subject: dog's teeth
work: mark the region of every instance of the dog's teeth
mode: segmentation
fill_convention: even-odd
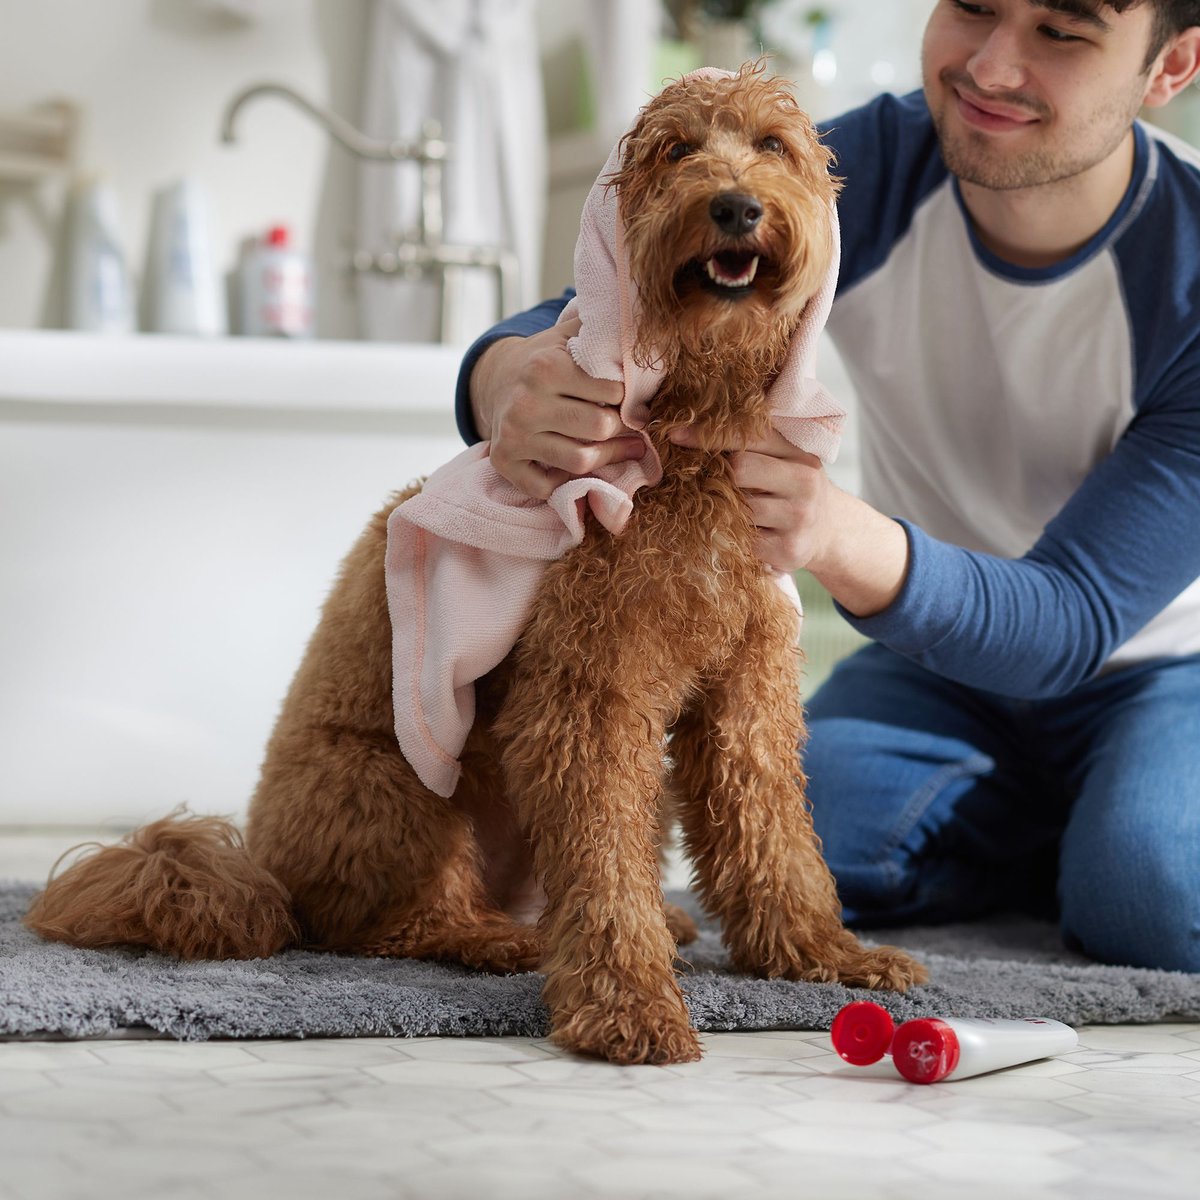
[[[748,286],[755,279],[759,262],[759,256],[754,256],[741,274],[736,276],[731,276],[722,271],[715,257],[705,261],[706,271],[710,279],[722,286],[729,287],[741,287]]]

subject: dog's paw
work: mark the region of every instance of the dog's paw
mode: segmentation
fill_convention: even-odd
[[[903,951],[891,946],[868,948],[856,944],[855,949],[842,953],[831,962],[820,964],[803,973],[802,977],[812,981],[840,983],[844,986],[903,992],[912,986],[928,982],[928,969]]]
[[[466,928],[438,926],[416,930],[403,927],[395,932],[376,936],[354,947],[354,953],[375,957],[403,957],[456,961],[475,969],[503,974],[520,973],[536,970],[540,964],[543,950],[542,939],[536,927],[514,924],[502,918]]]
[[[681,1000],[677,1003],[629,998],[615,1004],[591,1000],[578,1009],[554,1019],[552,1040],[564,1049],[577,1053],[601,1058],[620,1065],[664,1065],[696,1061],[702,1056],[699,1038],[688,1022],[687,1011]]]
[[[664,905],[664,913],[668,930],[675,941],[677,945],[685,945],[695,941],[698,936],[698,928],[694,920],[680,907],[667,901]]]
[[[741,969],[770,978],[783,978],[800,981],[841,984],[845,986],[904,992],[911,986],[928,982],[928,970],[905,952],[893,946],[864,947],[850,931],[842,929],[834,936],[816,944],[775,946],[773,953],[748,961],[743,957],[737,964]]]
[[[861,950],[858,961],[841,968],[838,973],[839,981],[844,984],[878,990],[906,991],[909,987],[926,983],[929,977],[927,968],[904,951],[892,946],[881,946],[876,948]]]
[[[500,973],[522,973],[536,970],[541,962],[543,951],[543,940],[534,926],[514,926],[511,932],[502,932],[488,938],[468,939],[461,951],[456,956],[467,965],[477,969]]]

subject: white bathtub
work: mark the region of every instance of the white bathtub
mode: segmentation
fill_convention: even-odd
[[[265,741],[342,554],[389,492],[440,463],[462,448],[453,426],[453,388],[461,351],[442,347],[186,339],[158,336],[107,338],[57,332],[0,332],[0,824],[139,822],[186,800],[195,811],[241,814],[252,790]]]

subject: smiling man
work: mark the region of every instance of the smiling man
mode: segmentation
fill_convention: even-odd
[[[827,125],[842,177],[843,270],[829,325],[860,395],[863,496],[834,488],[818,464],[775,435],[728,452],[760,531],[762,559],[778,569],[808,568],[872,643],[842,664],[810,702],[810,738],[805,753],[813,812],[850,921],[869,924],[962,919],[999,909],[1055,909],[1070,942],[1106,961],[1200,972],[1200,154],[1136,121],[1141,107],[1165,105],[1200,70],[1200,0],[938,0],[925,31],[922,93],[880,99]],[[488,333],[468,354],[459,383],[459,422],[466,438],[489,437],[494,465],[524,491],[543,498],[560,481],[641,450],[620,434],[620,386],[586,377],[563,350],[574,326],[551,326],[566,299],[550,301]]]

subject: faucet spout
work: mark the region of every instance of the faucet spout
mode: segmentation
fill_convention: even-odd
[[[444,162],[449,150],[441,139],[440,130],[427,122],[424,137],[414,142],[397,141],[391,142],[370,138],[335,112],[313,102],[289,86],[276,82],[268,81],[251,85],[238,92],[227,104],[221,123],[221,140],[225,143],[235,142],[235,127],[239,114],[248,102],[260,96],[274,95],[288,101],[310,116],[332,137],[351,153],[365,159],[380,161],[417,161],[423,163]]]

